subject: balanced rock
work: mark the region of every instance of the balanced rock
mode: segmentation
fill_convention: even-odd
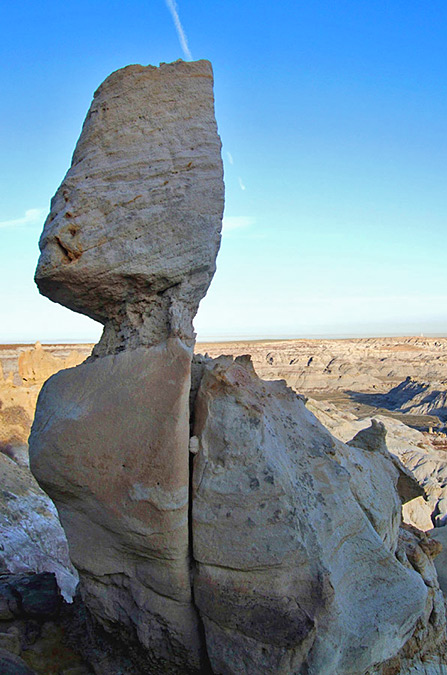
[[[41,291],[53,300],[104,323],[103,337],[88,362],[53,376],[41,390],[30,440],[30,461],[36,478],[56,503],[69,542],[71,556],[80,576],[80,593],[90,613],[106,630],[144,646],[147,653],[145,672],[189,673],[200,669],[203,658],[197,612],[192,601],[188,515],[189,501],[189,400],[193,338],[192,320],[214,274],[223,212],[223,188],[221,146],[214,117],[212,68],[207,60],[193,63],[178,62],[157,67],[130,66],[112,74],[97,90],[74,154],[72,165],[55,196],[41,237],[41,255],[35,277]]]
[[[433,545],[401,530],[401,468],[388,454],[383,428],[376,423],[347,446],[332,436],[283,382],[261,382],[247,357],[198,358],[192,369],[193,317],[214,273],[223,209],[222,164],[214,114],[210,63],[202,61],[149,67],[131,66],[111,75],[96,93],[66,178],[57,192],[43,232],[36,279],[42,294],[104,323],[104,335],[87,362],[52,376],[41,390],[30,440],[31,469],[56,504],[80,579],[79,592],[86,608],[86,623],[100,654],[91,660],[97,675],[186,675],[212,673],[216,675],[368,675],[393,672],[386,663],[423,641],[430,645],[424,659],[445,643],[445,613],[433,563]]]
[[[106,325],[99,351],[113,351],[141,344],[156,344],[173,335],[192,340],[192,320],[213,276],[219,246],[224,194],[219,138],[214,115],[212,68],[208,61],[178,62],[158,67],[129,66],[110,75],[96,92],[73,156],[72,165],[53,199],[40,242],[41,254],[36,273],[36,282],[43,295]]]

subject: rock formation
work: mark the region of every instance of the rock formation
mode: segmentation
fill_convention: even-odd
[[[12,459],[0,453],[0,572],[22,573],[30,571],[55,573],[60,588],[65,598],[71,599],[74,595],[78,579],[69,559],[67,542],[58,518],[54,504],[39,487],[27,467],[17,465]]]
[[[387,672],[389,660],[400,659],[404,673],[412,646],[425,640],[424,657],[442,663],[446,614],[431,558],[439,548],[401,528],[401,506],[415,487],[413,480],[385,448],[383,429],[378,425],[348,446],[333,437],[305,407],[303,400],[282,382],[261,382],[247,358],[192,359],[194,315],[214,273],[223,207],[223,186],[219,139],[213,114],[212,73],[208,61],[151,67],[131,66],[112,74],[96,93],[66,177],[56,194],[44,229],[36,278],[41,293],[104,324],[103,337],[86,363],[53,375],[41,390],[30,440],[31,467],[37,479],[56,503],[80,580],[80,595],[91,618],[89,635],[112,635],[111,643],[125,645],[129,666],[107,654],[93,662],[96,675],[144,674],[287,675],[355,675]]]
[[[33,348],[20,353],[18,359],[18,371],[23,383],[27,385],[42,385],[47,379],[60,370],[76,366],[80,364],[84,359],[82,355],[74,351],[69,354],[68,357],[62,360],[45,351],[40,342],[36,342]]]
[[[34,474],[56,502],[69,541],[72,558],[81,575],[81,593],[93,616],[109,630],[129,631],[148,651],[148,661],[155,672],[184,673],[201,668],[202,658],[199,623],[191,592],[188,517],[189,495],[189,400],[193,338],[192,320],[214,274],[223,212],[222,163],[213,107],[212,70],[208,61],[162,64],[160,68],[131,66],[112,74],[96,92],[69,170],[53,201],[40,243],[41,255],[35,277],[40,289],[52,299],[104,323],[104,333],[91,361],[52,377],[42,390],[31,437],[30,453]]]
[[[53,199],[40,242],[41,254],[35,279],[41,292],[53,300],[105,324],[104,334],[96,353],[112,353],[140,345],[156,345],[171,337],[179,337],[192,345],[192,320],[213,276],[219,244],[223,206],[223,188],[220,144],[213,112],[212,72],[208,61],[193,63],[162,64],[159,68],[134,65],[114,72],[96,91],[73,156],[72,165]]]
[[[53,374],[64,368],[71,367],[82,362],[85,357],[74,351],[70,353],[63,359],[48,353],[38,341],[34,347],[21,349],[18,354],[8,347],[2,349],[2,357],[5,350],[10,358],[14,354],[17,367],[13,370],[9,368],[7,378],[3,374],[3,369],[0,361],[0,451],[9,456],[22,465],[28,465],[28,451],[27,442],[33,420],[37,398],[42,384]]]
[[[435,382],[445,380],[447,369],[447,338],[405,337],[382,338],[334,339],[308,340],[304,339],[243,341],[227,343],[203,343],[199,346],[201,351],[215,358],[223,353],[235,356],[251,353],[256,373],[262,378],[271,380],[283,378],[296,391],[312,394],[317,392],[324,393],[347,390],[357,392],[384,393],[410,376],[422,381]]]
[[[306,405],[318,418],[338,439],[351,445],[356,443],[360,434],[372,424],[382,426],[386,434],[386,448],[391,454],[414,477],[424,494],[419,497],[411,487],[413,497],[403,505],[403,517],[405,522],[414,526],[423,531],[429,531],[434,527],[444,527],[447,521],[447,472],[446,453],[428,441],[426,435],[415,429],[411,429],[405,424],[392,418],[379,415],[372,419],[368,417],[357,419],[352,415],[341,411],[331,404],[308,399]],[[385,439],[380,440],[375,433],[377,443],[385,444]]]
[[[197,397],[195,431],[199,447],[194,463],[193,522],[193,550],[196,563],[195,598],[205,624],[208,653],[215,673],[298,673],[360,673],[394,655],[405,642],[428,600],[422,578],[405,568],[396,558],[400,520],[400,503],[396,491],[399,475],[388,453],[347,447],[335,440],[306,409],[302,400],[281,382],[260,382],[248,360],[221,358],[207,365]]]

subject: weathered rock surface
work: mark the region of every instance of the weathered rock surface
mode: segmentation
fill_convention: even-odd
[[[206,367],[197,398],[195,430],[199,449],[194,461],[193,526],[193,551],[197,566],[194,582],[195,599],[205,625],[208,653],[215,673],[243,673],[360,673],[396,654],[407,641],[427,606],[427,589],[421,576],[393,556],[398,544],[398,471],[384,453],[343,446],[331,436],[305,407],[303,401],[281,382],[266,383],[259,380],[247,361],[222,357]],[[365,474],[363,489],[359,489],[360,479],[350,473],[355,464]],[[392,493],[382,504],[377,498],[387,491]]]
[[[387,661],[374,667],[366,675],[390,675],[396,673],[403,675],[447,675],[447,657],[445,633],[446,629],[445,602],[440,586],[436,569],[438,557],[441,549],[439,543],[411,526],[405,525],[400,530],[396,556],[404,566],[419,573],[423,579],[427,590],[427,595],[424,613],[417,623],[414,633],[397,654]]]
[[[106,325],[97,353],[146,344],[156,344],[174,335],[190,341],[193,335],[192,320],[213,276],[219,245],[224,196],[220,152],[221,145],[214,116],[212,70],[209,61],[179,62],[158,67],[133,65],[115,72],[106,79],[96,92],[73,156],[72,165],[53,200],[40,242],[41,254],[36,273],[36,282],[45,296]]]
[[[397,483],[397,491],[403,504],[420,497],[425,497],[425,491],[418,482],[412,472],[404,466],[397,456],[389,453],[386,441],[387,431],[385,424],[379,420],[371,419],[371,426],[360,430],[351,441],[348,441],[347,445],[373,452],[378,452],[388,459],[390,459],[398,470],[399,476]]]
[[[145,672],[183,674],[201,669],[204,656],[197,611],[192,601],[188,519],[189,497],[189,404],[193,335],[192,320],[214,274],[223,212],[222,163],[213,106],[212,71],[208,61],[192,63],[161,64],[160,68],[131,66],[112,74],[96,92],[67,174],[53,201],[40,243],[41,255],[35,277],[42,294],[105,324],[103,336],[90,361],[52,377],[41,390],[30,440],[31,470],[55,502],[68,537],[72,559],[80,574],[80,593],[93,617],[108,631],[145,647]]]
[[[7,455],[23,466],[28,466],[28,447],[27,443],[35,410],[38,395],[43,382],[53,374],[64,368],[71,367],[83,361],[89,350],[72,350],[62,358],[47,352],[38,341],[34,347],[15,350],[7,347],[0,350],[0,451]],[[2,360],[8,367],[7,376],[3,375]]]
[[[139,641],[161,659],[181,663],[186,647],[192,652],[185,660],[199,664],[199,648],[197,618],[191,599],[188,541],[188,470],[190,351],[178,338],[173,338],[156,347],[122,351],[59,373],[44,385],[38,403],[31,441],[31,467],[39,482],[55,501],[69,542],[72,561],[80,573],[82,597],[100,622],[110,627],[117,621],[138,634]],[[164,637],[168,628],[169,640]]]
[[[4,455],[0,454],[0,570],[5,572],[20,573],[31,571],[36,572],[54,572],[65,598],[70,599],[74,594],[78,582],[77,573],[70,562],[66,537],[60,523],[54,504],[39,487],[27,468],[20,466]]]
[[[408,376],[406,379],[386,394],[382,395],[383,401],[382,406],[390,409],[399,410],[404,413],[427,415],[437,415],[441,421],[447,421],[447,381],[435,382],[419,382]]]
[[[61,359],[44,350],[40,342],[36,342],[33,348],[20,352],[18,359],[18,371],[23,383],[29,385],[42,385],[47,379],[60,370],[76,366],[83,362],[85,355],[76,351],[71,351],[65,359]]]
[[[378,415],[375,419],[386,431],[386,445],[389,451],[414,477],[425,495],[417,497],[415,493],[408,492],[408,496],[414,495],[412,499],[404,503],[403,510],[404,521],[424,531],[430,531],[434,525],[441,528],[447,521],[447,464],[445,451],[438,449],[431,444],[423,433],[389,417]],[[354,443],[354,439],[374,422],[370,417],[359,419],[340,411],[333,405],[308,399],[306,405],[335,436],[344,442]]]

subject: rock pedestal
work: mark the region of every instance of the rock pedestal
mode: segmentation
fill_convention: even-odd
[[[200,669],[203,657],[197,612],[192,602],[188,520],[189,496],[189,400],[193,335],[192,320],[214,274],[223,212],[222,163],[213,107],[212,70],[208,61],[162,64],[160,68],[131,66],[110,75],[95,94],[68,172],[53,200],[40,242],[41,254],[35,277],[40,290],[51,299],[104,323],[104,333],[90,360],[76,368],[62,371],[47,382],[40,395],[30,441],[31,467],[37,479],[55,501],[69,542],[71,557],[80,575],[80,592],[89,610],[105,629],[137,640],[144,647],[154,672],[184,673]]]

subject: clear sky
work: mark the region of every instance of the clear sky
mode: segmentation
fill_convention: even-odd
[[[51,198],[65,174],[94,90],[111,71],[131,63],[156,65],[181,58],[210,59],[214,66],[217,122],[223,143],[226,191],[225,225],[217,273],[195,323],[199,338],[428,334],[447,334],[447,3],[443,0],[359,0],[258,2],[254,0],[132,0],[22,1],[2,3],[0,11],[0,294],[0,342],[68,339],[95,341],[101,332],[98,325],[39,296],[32,279],[38,256],[37,242]]]

